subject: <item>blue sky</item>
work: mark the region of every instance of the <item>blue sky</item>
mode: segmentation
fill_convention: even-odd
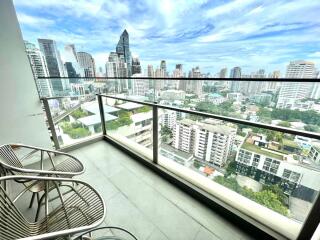
[[[50,38],[56,40],[63,57],[63,48],[64,44],[74,43],[78,51],[87,51],[93,55],[98,66],[103,66],[110,51],[114,51],[121,33],[125,28],[129,32],[131,49],[133,56],[139,56],[144,69],[148,64],[159,65],[161,59],[166,59],[169,70],[173,69],[176,63],[183,63],[185,71],[198,64],[203,72],[210,72],[214,74],[224,67],[241,66],[247,74],[262,67],[268,71],[281,70],[283,75],[288,61],[302,59],[314,61],[320,69],[320,0],[279,0],[275,1],[243,0],[211,0],[158,0],[95,0],[89,1],[77,0],[14,0],[17,13],[24,39],[36,43],[38,38]]]

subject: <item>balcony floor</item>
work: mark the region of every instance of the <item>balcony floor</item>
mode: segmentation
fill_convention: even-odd
[[[240,229],[226,220],[216,213],[211,210],[154,173],[118,149],[104,141],[101,141],[70,152],[76,156],[84,163],[86,170],[85,174],[79,177],[81,180],[85,180],[93,186],[101,193],[105,200],[107,208],[107,216],[105,220],[106,225],[120,226],[125,228],[132,232],[141,240],[160,240],[164,239],[177,240],[205,240],[228,239],[253,239]]]

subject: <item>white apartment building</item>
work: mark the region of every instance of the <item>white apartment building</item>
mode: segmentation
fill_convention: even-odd
[[[171,129],[174,129],[175,126],[177,121],[177,112],[175,111],[169,110],[165,110],[162,115],[161,118],[160,123],[165,126],[166,126]]]
[[[280,90],[278,100],[276,107],[279,108],[287,108],[291,109],[295,102],[302,99],[310,97],[312,89],[313,83],[293,82],[282,82]],[[299,60],[301,61],[295,61],[291,62],[287,67],[286,78],[315,78],[315,66],[313,62],[305,61]]]
[[[25,41],[26,52],[32,69],[35,80],[37,87],[38,92],[41,97],[49,97],[53,96],[53,91],[51,81],[48,79],[37,79],[40,77],[47,77],[49,76],[48,71],[46,64],[46,62],[43,55],[39,49],[35,47],[35,45],[29,42]]]
[[[236,134],[236,128],[231,127],[219,124],[215,125],[211,124],[193,121],[189,119],[183,119],[175,125],[174,132],[173,146],[177,149],[181,150],[186,152],[193,153],[196,158],[207,161],[211,163],[220,167],[224,165],[231,150]]]
[[[149,89],[149,80],[145,79],[132,79],[132,91],[133,95],[144,96],[145,96],[147,92]],[[134,74],[131,76],[135,78],[142,77],[143,77],[143,74],[142,74],[136,73],[138,74]]]

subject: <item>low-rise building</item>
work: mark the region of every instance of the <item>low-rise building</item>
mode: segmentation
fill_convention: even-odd
[[[312,202],[315,198],[320,188],[320,182],[315,180],[320,177],[320,170],[297,160],[296,150],[282,147],[280,143],[278,148],[272,147],[275,143],[264,142],[262,143],[254,138],[258,136],[254,136],[250,135],[244,142],[237,153],[236,158],[237,168],[236,166],[236,171],[241,174],[252,178],[264,184],[278,184],[288,194],[301,199]]]

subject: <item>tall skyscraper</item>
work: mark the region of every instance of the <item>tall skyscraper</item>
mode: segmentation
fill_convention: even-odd
[[[235,67],[231,69],[230,74],[230,78],[241,78],[241,68],[239,67]]]
[[[132,59],[129,44],[129,35],[127,31],[128,30],[124,30],[120,37],[120,38],[116,47],[116,53],[119,55],[123,55],[124,61],[126,63],[127,67],[127,76],[129,76],[130,77],[132,75],[131,68],[132,70],[131,65]]]
[[[106,76],[110,78],[123,78],[127,77],[127,65],[124,60],[124,57],[121,53],[120,55],[115,52],[111,52],[109,55],[108,60],[106,64]],[[109,82],[113,82],[115,86],[114,87],[116,92],[120,93],[121,92],[126,92],[128,89],[128,80],[126,79],[108,79]]]
[[[35,44],[25,41],[26,52],[29,59],[30,65],[32,69],[34,76],[38,92],[40,97],[49,97],[53,96],[51,81],[48,79],[37,79],[40,77],[48,77],[48,71],[44,57],[40,51],[40,50],[36,48]]]
[[[85,77],[95,77],[96,74],[95,63],[94,59],[91,54],[90,54],[86,52],[77,52],[77,56],[80,67],[83,68]]]
[[[241,84],[241,92],[245,93],[243,94],[251,95],[260,93],[263,91],[267,90],[267,82],[262,80],[257,80],[259,81],[249,81],[245,89],[244,86],[243,88],[244,84]],[[251,73],[250,77],[254,79],[262,79],[266,77],[265,70],[263,69],[259,69],[257,72]]]
[[[189,92],[195,93],[196,95],[200,96],[202,95],[202,91],[203,81],[201,80],[187,80],[186,85],[186,91]],[[189,73],[189,78],[203,78],[203,76],[201,73],[199,66],[196,67],[192,69]]]
[[[153,78],[154,77],[154,73],[153,66],[152,65],[148,65],[147,68],[147,73],[148,77]]]
[[[219,73],[219,78],[227,78],[227,68],[222,68]]]
[[[55,79],[51,79],[51,82],[53,90],[56,95],[60,95],[64,93],[61,93],[68,88],[68,81],[65,79],[60,79],[60,77],[64,77],[65,75],[64,69],[60,55],[55,42],[54,40],[46,39],[38,39],[40,50],[44,56],[47,64],[47,66],[49,77],[58,77]]]
[[[277,92],[280,86],[280,82],[276,82],[274,81],[270,82],[270,81],[266,83],[268,84],[267,85],[266,90],[268,91]],[[273,78],[277,79],[281,77],[281,72],[278,70],[276,70],[269,74],[268,78]]]
[[[77,53],[75,48],[74,44],[67,44],[69,45],[65,45],[64,51],[65,61],[68,62],[72,63],[72,65],[76,73],[79,77],[83,77],[85,76],[84,71],[85,70],[81,67],[80,66],[78,59]]]
[[[277,108],[292,108],[297,100],[299,100],[310,97],[312,91],[313,83],[295,82],[294,83],[288,82],[282,82],[278,98]],[[298,61],[291,61],[287,67],[286,78],[315,78],[315,66],[313,62],[300,60]]]
[[[183,71],[183,69],[182,64],[176,64],[176,67],[174,71],[173,72],[173,78],[180,78],[184,76]]]
[[[167,77],[167,73],[166,62],[165,60],[161,60],[160,64],[160,68],[163,72],[164,73],[164,77]]]
[[[70,83],[79,83],[79,79],[76,78],[81,76],[79,75],[81,74],[78,74],[73,66],[72,62],[65,62],[65,64],[64,64],[67,74],[67,75],[70,79],[69,80]]]
[[[160,90],[164,88],[165,86],[165,80],[163,80],[165,78],[165,73],[164,69],[160,67],[160,68],[158,67],[155,72],[154,77],[159,78],[163,78],[163,79],[153,80],[154,81],[154,85],[155,89],[159,91]]]
[[[231,69],[230,74],[230,78],[241,78],[241,68],[239,67],[235,67]],[[230,88],[231,91],[234,92],[240,92],[241,88],[241,82],[239,81],[231,81]]]
[[[138,57],[136,58],[132,58],[132,74],[136,74],[141,73],[141,67],[139,58]]]

